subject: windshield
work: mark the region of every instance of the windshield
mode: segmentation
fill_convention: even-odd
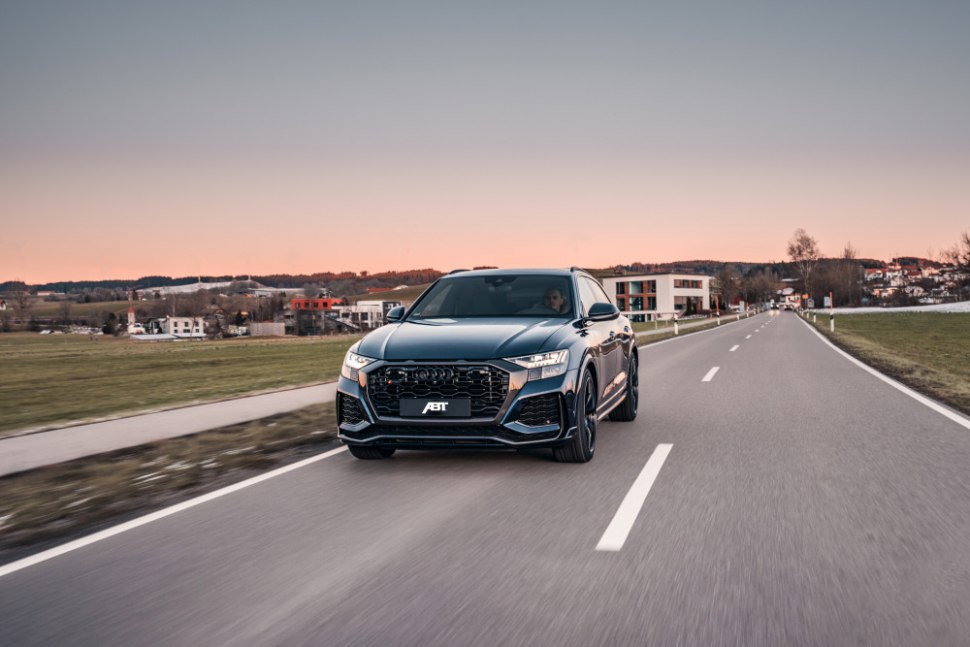
[[[513,317],[572,318],[574,301],[569,276],[519,275],[492,275],[488,276],[445,278],[431,288],[416,305],[409,318],[427,319],[461,317]]]

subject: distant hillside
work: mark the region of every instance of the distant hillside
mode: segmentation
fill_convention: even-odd
[[[408,305],[413,302],[429,287],[430,283],[411,286],[398,290],[393,289],[374,293],[365,293],[346,296],[346,299],[352,303],[357,303],[358,301],[371,300],[399,301],[403,304]]]
[[[621,274],[652,274],[683,273],[716,276],[725,265],[731,265],[744,277],[755,273],[769,271],[781,278],[796,278],[797,273],[794,263],[781,261],[775,262],[759,262],[700,260],[687,260],[665,263],[650,263],[640,262],[617,266],[600,270],[589,270],[599,278]],[[855,259],[863,268],[880,268],[885,266],[885,262],[877,259]],[[818,260],[822,266],[842,260],[835,258],[823,258]]]
[[[147,276],[136,279],[125,279],[90,281],[64,281],[30,285],[31,291],[50,291],[69,294],[80,294],[96,290],[117,291],[122,299],[129,290],[185,285],[199,282],[215,282],[252,280],[272,288],[298,289],[308,285],[316,285],[322,288],[329,288],[333,295],[358,299],[366,298],[367,288],[392,288],[404,285],[425,287],[444,273],[430,268],[399,271],[390,271],[371,274],[367,272],[321,272],[309,274],[237,275],[171,277],[165,276]],[[604,268],[586,268],[590,273],[599,278],[623,274],[686,273],[715,276],[726,265],[731,265],[744,276],[758,272],[771,271],[781,278],[793,278],[798,275],[791,262],[768,262],[720,261],[708,260],[687,260],[664,263],[637,262]],[[916,257],[898,257],[892,261],[904,266],[933,267],[938,268],[942,266],[938,261]],[[880,268],[886,266],[886,261],[865,258],[855,260],[865,268]],[[0,294],[22,289],[23,283],[16,281],[0,282]],[[824,258],[820,261],[824,265],[841,259]]]
[[[134,280],[126,279],[91,281],[64,281],[30,285],[32,291],[50,291],[69,294],[78,294],[98,289],[125,291],[192,284],[199,281],[208,282],[245,281],[250,279],[272,288],[301,288],[309,284],[329,288],[336,297],[364,293],[369,288],[391,288],[403,285],[429,284],[443,274],[438,270],[427,268],[401,271],[391,271],[371,274],[367,272],[324,272],[309,274],[239,275],[174,277],[160,276],[147,276]],[[14,281],[0,282],[0,292],[22,289],[23,283]]]
[[[945,266],[944,264],[933,260],[917,257],[907,257],[899,257],[892,259],[894,263],[903,266],[926,268],[934,268],[938,269]]]

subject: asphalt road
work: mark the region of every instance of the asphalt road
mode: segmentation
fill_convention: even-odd
[[[968,645],[970,632],[970,430],[916,402],[854,365],[819,340],[794,314],[784,312],[641,349],[641,414],[635,423],[601,423],[595,460],[582,466],[552,463],[544,454],[399,452],[390,461],[358,462],[345,452],[0,578],[0,644],[7,645],[931,645]],[[621,549],[595,550],[621,503],[659,445],[672,445]]]

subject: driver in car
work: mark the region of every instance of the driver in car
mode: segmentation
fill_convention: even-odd
[[[568,310],[565,299],[559,289],[555,288],[551,288],[545,292],[543,299],[542,306],[547,309],[551,310],[558,314],[562,314]]]

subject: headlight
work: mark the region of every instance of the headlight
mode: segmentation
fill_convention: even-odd
[[[507,358],[507,360],[525,368],[529,369],[528,379],[540,379],[562,375],[566,370],[569,355],[568,350],[561,350],[556,351],[512,358]]]
[[[352,352],[348,352],[345,357],[341,371],[341,375],[346,378],[356,381],[358,378],[358,371],[376,360],[364,357]]]

